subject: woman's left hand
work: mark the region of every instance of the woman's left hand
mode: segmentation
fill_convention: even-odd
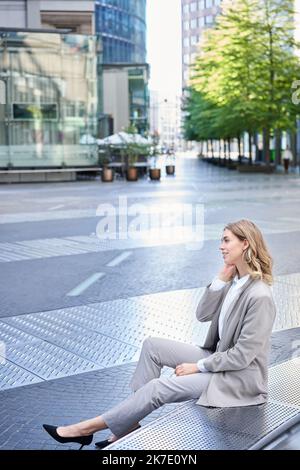
[[[193,363],[185,363],[178,365],[175,370],[176,375],[178,376],[182,376],[192,374],[199,372],[200,372],[197,366],[197,364]]]

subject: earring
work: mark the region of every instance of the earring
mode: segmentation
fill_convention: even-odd
[[[248,250],[246,252],[246,260],[249,264],[251,261],[252,252],[250,248],[248,248]]]

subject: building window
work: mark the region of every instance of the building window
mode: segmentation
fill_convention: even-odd
[[[199,27],[204,27],[205,25],[205,17],[200,17],[198,21],[199,23]]]
[[[212,24],[213,22],[213,16],[211,15],[209,15],[205,17],[205,20],[206,24]]]
[[[190,43],[189,45],[189,37],[185,37],[183,43],[184,43],[184,47],[189,47]]]
[[[212,8],[213,4],[213,0],[205,0],[205,6],[208,10],[208,8]]]
[[[191,29],[196,29],[197,27],[197,19],[192,19],[191,22]]]
[[[188,14],[189,12],[189,4],[188,4],[184,6],[183,10],[184,14]]]
[[[193,12],[197,11],[197,4],[196,2],[192,2],[190,5],[190,11]]]
[[[184,64],[188,65],[189,63],[189,54],[184,54]]]
[[[189,30],[189,21],[185,21],[184,24],[184,30]]]
[[[192,64],[196,61],[197,55],[196,53],[192,53],[190,57],[190,63]]]
[[[205,0],[199,0],[198,3],[198,8],[200,11],[204,9],[205,7]]]
[[[198,36],[194,35],[192,36],[191,37],[191,45],[196,45],[198,42]]]

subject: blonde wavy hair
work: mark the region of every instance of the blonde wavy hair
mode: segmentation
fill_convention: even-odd
[[[254,279],[260,279],[269,285],[272,285],[273,281],[272,269],[273,265],[273,261],[259,228],[252,222],[248,220],[242,220],[227,224],[224,229],[228,229],[237,237],[242,241],[247,240],[250,246],[244,251],[243,255],[244,259],[248,266],[250,276]]]

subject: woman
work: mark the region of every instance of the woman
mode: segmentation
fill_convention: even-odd
[[[192,345],[160,338],[148,338],[144,342],[140,357],[131,384],[134,394],[101,416],[73,425],[62,427],[43,425],[46,431],[59,442],[77,442],[83,445],[91,444],[93,433],[108,428],[114,433],[110,439],[98,443],[98,447],[104,447],[124,435],[139,427],[139,421],[154,410],[166,403],[197,399],[197,404],[204,406],[223,407],[231,407],[255,405],[263,403],[267,400],[267,385],[269,342],[275,315],[275,307],[270,286],[272,282],[272,261],[260,231],[255,224],[245,219],[228,225],[224,229],[220,248],[225,264],[220,273],[206,289],[197,309],[196,316],[200,322],[212,321],[203,348]],[[159,377],[163,365],[175,368],[175,375],[171,377]]]

